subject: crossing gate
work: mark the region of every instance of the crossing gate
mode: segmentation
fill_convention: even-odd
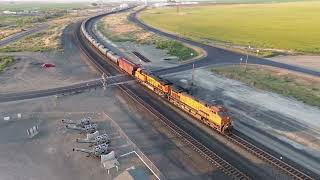
[[[39,132],[39,128],[37,124],[36,126],[34,126],[31,128],[27,129],[27,133],[29,137],[30,138],[31,138],[38,134]]]

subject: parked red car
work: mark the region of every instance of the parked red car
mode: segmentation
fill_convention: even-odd
[[[41,67],[46,68],[55,67],[55,65],[50,63],[45,63],[41,65],[43,66]]]

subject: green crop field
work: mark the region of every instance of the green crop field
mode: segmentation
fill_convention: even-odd
[[[230,43],[234,45],[239,45],[246,46],[250,45],[257,48],[266,48],[279,49],[312,54],[316,54],[320,53],[320,1],[308,1],[306,2],[274,3],[275,4],[242,4],[220,5],[185,7],[180,8],[180,12],[178,14],[175,7],[146,10],[140,14],[140,18],[147,23],[158,28],[183,35],[193,39],[204,41],[211,41],[223,43]]]

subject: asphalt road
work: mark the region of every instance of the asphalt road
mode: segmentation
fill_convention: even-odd
[[[184,64],[175,67],[157,70],[153,72],[158,75],[163,75],[187,70],[192,69],[194,63],[195,68],[203,67],[212,65],[217,64],[239,64],[241,58],[246,60],[246,55],[239,53],[219,48],[207,45],[180,37],[173,34],[167,33],[152,27],[139,20],[136,16],[143,9],[133,13],[128,17],[129,21],[133,22],[145,29],[153,32],[160,35],[186,43],[191,45],[196,46],[201,48],[207,52],[207,56],[197,61]],[[320,71],[317,71],[301,67],[291,65],[273,61],[253,56],[249,56],[248,61],[249,64],[255,64],[271,66],[298,72],[316,76],[320,77]]]
[[[11,43],[19,40],[25,37],[26,36],[39,32],[47,28],[48,28],[48,24],[43,24],[33,29],[25,31],[20,32],[12,35],[8,37],[1,40],[0,43],[0,47],[3,46],[4,46]]]
[[[60,87],[49,89],[40,90],[32,91],[20,92],[16,93],[12,93],[0,94],[0,102],[5,102],[21,100],[28,99],[43,97],[48,96],[70,92],[80,92],[85,89],[92,88],[94,88],[101,84],[100,80],[92,80],[94,81],[89,81],[81,83],[79,83],[67,86]]]
[[[60,87],[55,88],[47,89],[32,91],[21,92],[0,94],[0,103],[14,101],[21,100],[30,99],[49,96],[68,93],[71,94],[80,93],[84,90],[98,87],[102,87],[101,79],[97,79],[93,80],[77,83],[71,85]],[[125,83],[132,81],[132,77],[125,75],[121,76],[117,76],[107,77],[106,82],[107,86],[110,86]]]

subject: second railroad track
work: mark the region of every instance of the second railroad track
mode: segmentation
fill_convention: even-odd
[[[248,175],[242,172],[235,167],[230,164],[190,135],[176,125],[164,116],[158,111],[147,103],[126,86],[124,85],[116,85],[133,100],[139,104],[152,114],[163,123],[164,126],[168,127],[168,129],[183,140],[187,144],[193,149],[210,162],[216,167],[220,169],[227,175],[235,179],[251,179]],[[314,179],[312,177],[270,154],[244,139],[239,136],[235,134],[225,136],[227,140],[237,145],[273,166],[277,168],[295,179],[303,179],[310,180]],[[96,60],[100,58],[95,58],[91,56],[87,49],[82,46],[80,40],[81,32],[75,34],[79,40],[81,50],[83,51],[90,61],[91,64],[101,73],[108,75],[113,75],[107,69],[111,67],[104,66],[105,62],[102,63],[101,60]],[[118,67],[111,63],[107,64],[112,66],[114,73],[114,69],[118,70]],[[89,43],[86,41],[82,39],[82,43]],[[95,52],[94,53],[99,56],[99,53]]]

